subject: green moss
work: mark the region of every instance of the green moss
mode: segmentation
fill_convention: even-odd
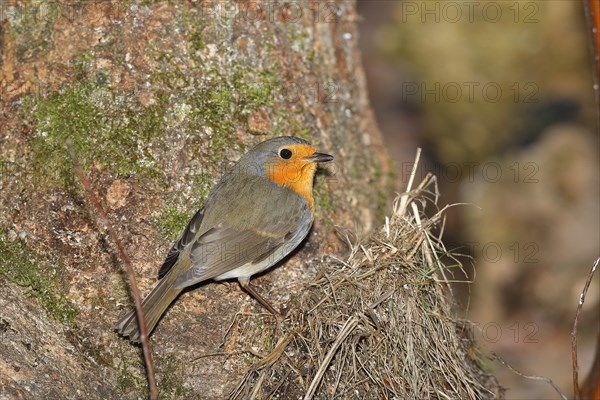
[[[176,195],[169,204],[162,208],[153,215],[153,224],[167,241],[171,242],[177,239],[187,224],[193,216],[203,205],[210,192],[212,179],[206,174],[201,174],[192,178],[192,191],[191,200],[186,200],[182,194]]]
[[[334,211],[332,195],[327,185],[326,180],[326,176],[322,174],[317,174],[315,178],[314,191],[314,197],[316,209],[319,218],[322,218],[329,226],[333,225],[333,221],[332,218]]]
[[[129,361],[127,357],[123,357],[124,361],[119,369],[117,376],[117,380],[116,384],[120,393],[129,393],[133,391],[143,394],[144,398],[147,398],[148,390],[146,378],[137,371],[144,368],[142,361],[141,362],[142,357],[140,356]]]
[[[174,241],[181,233],[193,215],[191,211],[187,210],[181,210],[175,206],[169,206],[163,208],[154,215],[153,220],[154,224],[165,239],[169,241]]]
[[[38,264],[24,241],[18,239],[11,243],[3,232],[0,228],[0,274],[7,280],[27,289],[30,296],[36,298],[51,318],[75,327],[75,321],[78,313],[76,309],[61,289],[59,283],[59,268],[51,270],[45,270]]]
[[[248,130],[248,117],[262,106],[271,107],[274,100],[275,92],[278,86],[275,74],[269,71],[257,73],[242,67],[234,67],[230,74],[225,75],[213,69],[207,72],[204,85],[196,89],[189,100],[194,111],[192,116],[189,120],[188,130],[192,131],[201,126],[211,136],[210,151],[206,156],[213,161],[221,160],[226,150],[232,148],[242,149],[236,133],[238,129]]]
[[[296,130],[294,130],[294,136],[296,136],[302,138],[306,140],[310,140],[312,137],[310,130],[307,128],[300,128]]]
[[[290,25],[286,31],[286,37],[289,43],[292,50],[303,56],[303,61],[307,64],[311,64],[315,62],[316,54],[312,43],[308,34],[305,29],[298,29],[296,24],[288,24]]]
[[[74,78],[79,81],[83,80],[87,78],[91,68],[94,58],[94,54],[92,50],[89,50],[84,52],[80,53],[73,58],[72,63],[74,70]]]
[[[276,90],[280,89],[277,76],[275,72],[271,70],[260,71],[257,75],[248,75],[249,69],[245,70],[237,70],[233,77],[236,81],[236,88],[243,97],[241,104],[244,108],[242,111],[246,111],[256,109],[261,106],[271,106],[274,101],[273,97]]]
[[[184,387],[185,378],[183,369],[185,364],[171,355],[159,357],[154,358],[157,374],[158,385],[162,399],[186,399],[197,398],[197,394],[189,389]]]
[[[101,168],[109,169],[118,175],[138,174],[155,177],[163,175],[150,151],[153,141],[163,134],[163,118],[167,104],[167,94],[157,93],[156,103],[146,107],[142,107],[112,93],[109,89],[97,84],[76,83],[68,88],[45,97],[33,100],[31,112],[36,125],[36,135],[29,143],[33,152],[34,174],[38,177],[62,181],[66,184],[72,175],[72,164],[66,148],[66,140],[70,139],[86,171],[93,162]]]
[[[204,40],[203,35],[201,30],[197,30],[192,33],[189,40],[190,48],[197,51],[198,50],[203,49],[206,45],[205,41]]]

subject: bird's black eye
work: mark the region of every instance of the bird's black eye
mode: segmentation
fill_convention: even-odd
[[[285,148],[281,150],[279,154],[280,154],[281,158],[286,159],[292,158],[291,157],[293,152],[288,149]]]

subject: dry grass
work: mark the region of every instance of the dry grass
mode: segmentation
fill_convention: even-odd
[[[352,250],[346,260],[332,259],[296,299],[280,329],[280,339],[271,352],[254,365],[230,397],[236,399],[302,398],[306,399],[470,399],[493,398],[500,396],[501,391],[494,378],[483,372],[474,359],[477,353],[464,323],[454,318],[447,288],[448,260],[452,259],[438,238],[433,236],[432,229],[443,230],[443,210],[428,218],[423,211],[438,201],[435,177],[429,176],[413,191],[411,179],[408,192],[396,198],[392,214],[380,231],[359,243],[348,232],[345,236]]]

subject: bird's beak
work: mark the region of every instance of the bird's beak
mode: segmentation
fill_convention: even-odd
[[[333,161],[334,157],[328,154],[316,152],[311,155],[312,156],[306,157],[304,159],[305,161],[319,163]]]

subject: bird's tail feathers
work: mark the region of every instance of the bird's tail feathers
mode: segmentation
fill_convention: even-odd
[[[146,296],[142,302],[142,306],[148,334],[153,330],[164,312],[175,298],[178,296],[182,289],[173,287],[174,282],[178,276],[169,272],[165,277],[163,277],[152,291]],[[120,319],[115,329],[121,336],[128,337],[131,342],[136,343],[140,343],[141,339],[141,334],[135,309]]]

